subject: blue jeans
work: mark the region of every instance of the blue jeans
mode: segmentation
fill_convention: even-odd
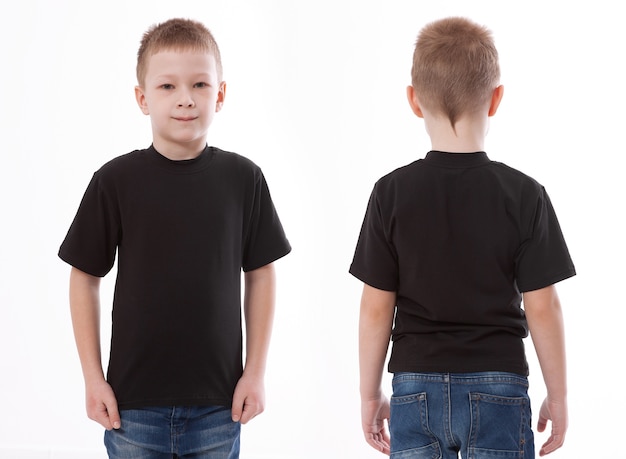
[[[483,372],[464,374],[426,373],[396,373],[393,379],[393,394],[390,401],[391,413],[389,425],[391,440],[391,459],[457,459],[460,452],[462,459],[531,459],[535,458],[533,433],[531,429],[531,412],[527,378],[516,374],[499,372]]]
[[[238,459],[239,452],[240,423],[232,421],[230,408],[215,406],[211,407],[155,407],[133,410],[121,410],[121,429],[105,431],[105,444],[110,459],[170,459],[174,457],[194,459]]]

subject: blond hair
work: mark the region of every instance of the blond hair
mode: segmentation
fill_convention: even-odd
[[[222,66],[219,48],[212,34],[202,23],[188,19],[174,18],[162,23],[153,25],[144,33],[137,55],[137,64],[136,71],[138,83],[143,86],[149,57],[163,50],[192,50],[206,52],[213,55],[217,64],[218,80],[222,81]]]
[[[420,32],[416,42],[413,58],[413,65],[411,73],[412,85],[419,100],[425,108],[447,117],[453,127],[461,116],[483,108],[488,101],[499,83],[500,73],[497,51],[490,31],[484,27],[464,18],[452,17],[433,22],[425,26]]]

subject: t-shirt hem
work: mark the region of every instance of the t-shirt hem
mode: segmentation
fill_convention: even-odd
[[[388,369],[389,373],[465,373],[492,372],[496,371],[507,372],[525,376],[529,376],[529,371],[527,366],[520,366],[519,364],[503,363],[498,363],[480,364],[473,366],[444,366],[412,364],[398,364],[390,363]]]
[[[91,266],[87,266],[84,262],[79,261],[80,257],[74,255],[61,248],[58,253],[58,257],[66,263],[75,268],[90,275],[97,277],[104,277],[110,271],[111,267],[105,270],[95,269]]]
[[[244,265],[241,269],[245,272],[249,272],[258,269],[276,261],[284,257],[290,253],[292,249],[290,245],[288,245],[282,249],[278,249],[274,254],[262,260],[252,263]]]
[[[360,270],[353,265],[349,268],[349,273],[361,281],[371,286],[380,290],[389,291],[393,292],[397,290],[396,285],[392,286],[384,282],[380,282],[377,280],[373,279],[365,272]]]
[[[518,289],[522,292],[527,292],[541,289],[557,283],[576,275],[575,267],[572,267],[568,269],[560,272],[550,277],[547,277],[541,280],[535,280],[527,283],[519,284],[518,282]]]
[[[166,406],[217,406],[232,407],[232,399],[212,398],[195,398],[182,398],[160,399],[141,400],[120,402],[118,400],[118,409],[140,409],[149,407]]]

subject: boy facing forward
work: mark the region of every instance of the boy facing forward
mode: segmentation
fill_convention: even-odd
[[[263,379],[274,311],[274,261],[291,251],[261,170],[247,158],[206,145],[209,126],[224,102],[225,92],[219,49],[211,33],[200,22],[175,18],[154,26],[144,34],[138,54],[136,98],[141,111],[150,117],[153,136],[151,147],[114,158],[94,174],[67,235],[60,248],[59,256],[72,266],[70,281],[70,304],[75,337],[85,381],[88,416],[106,428],[105,443],[110,458],[164,458],[179,457],[210,458],[238,458],[240,426],[262,412],[264,405]],[[99,329],[99,281],[113,266],[117,251],[118,267],[113,306],[111,352],[106,380],[101,365]],[[245,286],[246,360],[242,366],[241,294],[240,277],[243,269]]]
[[[537,181],[501,163],[490,161],[483,149],[489,118],[495,114],[503,94],[496,48],[488,30],[463,18],[448,18],[426,25],[419,35],[414,51],[411,86],[406,90],[413,113],[423,119],[433,147],[426,157],[384,176],[376,183],[370,198],[350,272],[364,282],[359,329],[362,426],[367,442],[378,450],[401,458],[465,458],[512,457],[530,459],[535,453],[527,386],[528,369],[522,340],[531,332],[548,393],[539,413],[538,430],[543,431],[550,420],[553,432],[540,451],[541,456],[562,446],[567,426],[566,373],[562,313],[554,284],[576,274],[548,195]],[[394,374],[391,402],[384,396],[381,387],[382,372],[390,337],[394,340],[388,370]],[[389,433],[383,423],[389,419]]]

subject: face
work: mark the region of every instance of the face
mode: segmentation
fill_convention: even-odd
[[[154,147],[162,154],[171,159],[189,159],[197,156],[205,147],[208,130],[215,115],[221,109],[225,95],[225,83],[219,81],[216,62],[213,54],[192,50],[181,52],[165,50],[150,56],[143,85],[135,88],[136,99],[143,113],[151,117]]]

